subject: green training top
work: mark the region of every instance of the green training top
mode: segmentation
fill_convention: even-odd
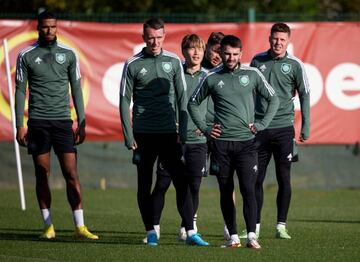
[[[185,63],[183,66],[184,68],[185,78],[187,86],[187,96],[190,97],[195,90],[198,85],[203,77],[205,77],[205,76],[208,71],[201,67],[201,69],[193,74],[191,74],[187,71],[187,67]],[[188,117],[187,130],[187,138],[186,143],[189,144],[202,143],[206,143],[206,136],[202,135],[198,135],[197,136],[196,131],[198,128],[194,123],[190,117]],[[202,120],[205,120],[205,116],[207,112],[207,104],[208,100],[204,100],[199,107],[199,111],[202,117]]]
[[[223,66],[214,71],[209,73],[194,92],[188,104],[188,111],[194,122],[199,128],[203,132],[210,136],[211,129],[201,117],[199,110],[199,104],[210,95],[214,102],[214,108],[215,112],[214,119],[214,124],[220,124],[222,133],[217,139],[232,141],[245,141],[253,138],[254,136],[249,128],[249,124],[254,122],[254,96],[255,92],[261,94],[269,103],[266,113],[263,119],[255,122],[255,126],[258,131],[265,129],[271,121],[277,110],[279,102],[274,90],[267,82],[264,77],[256,68],[252,68],[247,66],[240,66],[231,72],[227,67]]]
[[[26,94],[26,90],[27,82],[29,85],[29,119],[62,120],[71,119],[70,107],[69,84],[70,81],[71,92],[78,119],[78,126],[85,126],[85,122],[84,105],[81,87],[81,77],[78,58],[74,50],[56,41],[49,43],[40,41],[22,50],[19,54],[17,59],[16,74],[16,85],[15,100],[16,122],[16,127],[23,127],[24,110]]]
[[[284,57],[277,59],[273,59],[270,53],[270,50],[256,55],[251,62],[250,66],[258,68],[263,74],[270,84],[275,90],[280,102],[279,108],[268,128],[277,128],[291,126],[294,124],[294,105],[293,100],[296,93],[297,92],[299,96],[302,116],[302,124],[301,133],[302,137],[306,139],[309,138],[310,132],[310,90],[304,66],[302,62],[296,57],[286,53]],[[260,119],[262,118],[267,107],[267,101],[258,95],[256,105],[256,119]]]
[[[206,121],[206,122],[208,126],[212,126],[214,122],[214,104],[212,99],[210,95],[208,98],[207,104]],[[219,65],[215,67],[206,59],[204,58],[202,62],[202,66],[205,70],[210,71],[216,70],[218,68],[222,66],[222,63]]]
[[[138,133],[172,133],[177,132],[174,100],[176,100],[179,117],[179,134],[182,142],[186,142],[187,120],[187,113],[186,108],[187,100],[185,79],[181,62],[177,55],[164,50],[156,56],[146,53],[144,48],[141,52],[130,58],[126,62],[124,66],[120,87],[120,113],[126,148],[131,149],[134,141],[133,132]],[[132,117],[132,125],[130,119],[130,106],[131,100],[133,100]]]

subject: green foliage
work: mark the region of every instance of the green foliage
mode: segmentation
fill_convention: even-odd
[[[313,14],[317,12],[331,13],[338,13],[342,12],[353,13],[360,11],[360,0],[346,1],[348,0],[305,0],[301,1],[295,0],[290,0],[286,1],[280,0],[270,0],[258,1],[254,0],[244,1],[222,0],[220,3],[218,0],[195,0],[191,1],[173,0],[164,0],[160,1],[152,0],[144,0],[140,1],[126,0],[119,1],[107,0],[98,1],[94,0],[32,0],[24,1],[2,0],[2,8],[1,12],[35,12],[42,7],[56,12],[85,13],[89,14],[96,13],[142,13],[146,12],[151,13],[201,13],[246,12],[250,7],[255,8],[256,12],[265,13],[304,12],[307,14]]]

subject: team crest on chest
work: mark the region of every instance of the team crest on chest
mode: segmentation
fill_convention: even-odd
[[[63,53],[56,53],[55,55],[55,59],[57,63],[62,64],[66,61],[66,55]]]
[[[292,68],[290,64],[284,63],[282,63],[281,66],[281,71],[283,74],[287,74],[291,71],[291,67]]]
[[[162,66],[163,70],[167,73],[171,72],[172,68],[172,66],[171,62],[162,62]]]
[[[246,86],[250,83],[250,80],[248,75],[240,75],[239,77],[239,81],[241,85]]]

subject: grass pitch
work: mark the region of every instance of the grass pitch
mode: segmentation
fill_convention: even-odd
[[[167,195],[161,223],[161,236],[159,246],[154,248],[148,247],[140,242],[145,235],[136,200],[136,191],[132,189],[90,190],[83,190],[85,217],[85,224],[101,238],[97,241],[75,241],[73,237],[73,226],[71,212],[66,200],[65,190],[54,190],[52,211],[57,237],[54,241],[41,241],[37,238],[43,228],[33,189],[26,189],[27,211],[20,211],[18,192],[14,189],[0,189],[0,261],[343,261],[360,261],[360,190],[294,190],[288,221],[288,228],[293,240],[279,240],[274,238],[276,218],[276,208],[275,203],[276,191],[272,189],[265,190],[265,201],[263,211],[260,240],[262,248],[259,252],[245,248],[231,249],[223,249],[219,247],[223,242],[223,224],[219,204],[219,192],[214,189],[205,189],[201,191],[200,207],[198,213],[198,227],[205,240],[211,243],[209,247],[191,247],[177,241],[176,236],[180,220],[175,204],[174,191],[170,190]],[[244,227],[241,200],[239,192],[237,196],[238,227],[239,233]]]

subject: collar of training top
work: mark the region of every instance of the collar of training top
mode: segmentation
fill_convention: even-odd
[[[287,57],[288,53],[287,51],[286,51],[284,56],[280,57],[273,58],[273,56],[271,54],[271,50],[270,48],[267,52],[267,55],[273,60],[277,60],[278,61],[283,59]]]
[[[151,54],[146,52],[146,48],[145,46],[142,50],[142,52],[144,55],[144,57],[150,57],[154,58],[157,57],[162,56],[163,52],[163,49],[161,49],[161,52],[157,55]]]
[[[44,47],[51,47],[56,45],[57,41],[57,37],[54,37],[56,38],[52,41],[50,41],[50,42],[43,39],[39,37],[38,40],[39,46]]]

